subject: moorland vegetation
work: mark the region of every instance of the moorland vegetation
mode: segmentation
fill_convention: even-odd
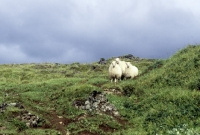
[[[180,50],[168,59],[129,59],[121,56],[121,59],[130,62],[139,69],[139,74],[136,78],[122,81],[115,84],[110,82],[108,74],[108,68],[113,58],[108,59],[106,63],[100,64],[97,62],[86,64],[74,63],[70,64],[48,63],[0,64],[0,134],[41,134],[89,134],[102,135],[110,134],[119,135],[123,134],[128,135],[150,135],[155,134],[159,135],[163,134],[185,134],[189,135],[200,134],[200,52],[200,45],[188,45],[187,47]],[[106,95],[108,101],[116,107],[120,115],[116,117],[105,112],[98,113],[91,111],[76,108],[73,104],[74,100],[83,101],[94,91],[102,92],[106,91],[111,93]],[[37,123],[26,123],[29,119],[38,119]]]

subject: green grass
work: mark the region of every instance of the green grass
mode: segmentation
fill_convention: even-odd
[[[142,59],[136,60],[122,59],[130,62],[139,68],[139,75],[136,79],[123,81],[120,82],[116,85],[110,82],[108,75],[108,70],[109,64],[112,59],[108,59],[107,65],[100,65],[96,62],[89,64],[82,64],[78,63],[68,64],[60,64],[48,63],[36,64],[32,63],[28,64],[6,64],[0,65],[0,104],[7,103],[19,102],[30,112],[37,115],[45,120],[45,125],[33,129],[26,127],[26,124],[16,119],[16,115],[21,113],[21,110],[15,107],[9,107],[4,113],[0,113],[0,134],[66,134],[67,131],[73,134],[89,133],[98,134],[112,134],[116,135],[125,134],[129,135],[162,134],[200,134],[200,92],[200,45],[194,46],[190,45],[179,51],[168,59]],[[115,89],[121,92],[120,96],[112,94],[107,95],[108,100],[115,105],[121,116],[118,119],[107,114],[96,114],[82,110],[76,109],[72,104],[74,100],[78,99],[82,100],[86,99],[93,90],[102,91],[108,89]],[[59,119],[55,116],[62,116],[65,121],[65,125],[59,125]]]
[[[174,55],[168,59],[163,61],[162,62],[162,66],[154,68],[153,69],[149,74],[147,74],[143,75],[146,77],[141,77],[139,82],[138,80],[138,85],[142,85],[143,88],[159,88],[168,87],[170,86],[175,87],[179,86],[180,87],[184,87],[193,90],[199,90],[200,88],[200,69],[199,71],[200,65],[200,56],[199,51],[200,53],[200,47],[198,46],[191,46],[191,45],[179,51]],[[154,67],[155,63],[151,66]]]

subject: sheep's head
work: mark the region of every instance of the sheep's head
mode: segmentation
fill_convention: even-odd
[[[118,58],[116,58],[115,61],[120,61],[120,59]]]
[[[116,61],[116,64],[119,64],[119,61]]]
[[[117,58],[115,59],[115,60],[118,65],[120,60],[121,59]]]
[[[111,63],[113,68],[115,68],[115,67],[117,63],[116,61],[112,61],[112,63]]]
[[[126,66],[128,69],[131,65],[131,63],[130,62],[126,62]]]

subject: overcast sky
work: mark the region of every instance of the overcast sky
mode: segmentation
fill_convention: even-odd
[[[78,62],[83,63],[97,62],[101,58],[108,58],[128,54],[143,58],[151,58],[164,59],[168,58],[181,49],[185,47],[189,44],[195,45],[200,44],[200,0],[0,0],[0,64],[19,63],[41,63],[45,62],[68,63]]]

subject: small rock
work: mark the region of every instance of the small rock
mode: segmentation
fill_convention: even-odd
[[[61,132],[58,132],[57,135],[61,135]]]
[[[112,108],[110,106],[106,106],[106,111],[112,111]]]
[[[59,119],[63,118],[63,116],[58,116]]]
[[[111,107],[113,111],[117,111],[116,107],[112,104],[110,104],[110,108]]]
[[[79,109],[85,110],[87,108],[84,106],[80,106]]]
[[[113,115],[119,117],[117,116],[121,116],[120,115],[118,111],[114,111],[113,114]]]
[[[89,104],[85,106],[86,111],[87,110],[90,110],[91,108]]]
[[[30,120],[31,118],[31,116],[30,115],[26,115],[25,119]]]
[[[33,127],[37,127],[37,121],[35,120],[31,122],[31,126]]]
[[[27,127],[30,127],[30,123],[28,121],[26,124]]]
[[[85,105],[87,105],[91,103],[87,100],[86,102],[85,100]]]
[[[70,133],[67,129],[66,135],[70,135]]]
[[[2,103],[0,106],[0,108],[4,108],[8,106],[7,105],[6,103]]]
[[[16,106],[17,103],[11,103],[9,104],[7,105],[9,106]]]
[[[102,64],[106,64],[106,60],[104,58],[100,58],[99,62],[98,63],[102,65]]]
[[[75,108],[79,109],[79,106],[75,105]]]
[[[92,107],[97,108],[98,108],[98,102],[94,102],[92,106]]]

